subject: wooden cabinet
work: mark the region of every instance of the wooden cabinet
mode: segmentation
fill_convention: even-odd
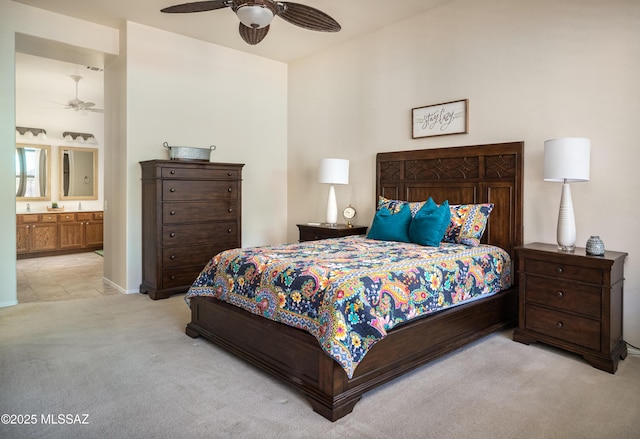
[[[358,226],[354,225],[350,227],[344,224],[331,225],[321,224],[298,224],[297,226],[299,230],[299,241],[308,241],[348,236],[353,235],[359,235],[366,234],[367,230],[367,226]]]
[[[555,245],[534,243],[516,249],[519,260],[519,324],[513,335],[513,340],[528,344],[539,341],[579,354],[595,367],[611,373],[616,373],[619,360],[627,356],[627,348],[623,338],[623,266],[627,253],[607,251],[604,256],[588,256],[583,248],[578,248],[572,253],[559,251]]]
[[[142,169],[142,280],[140,291],[148,294],[153,299],[165,298],[175,293],[187,291],[199,273],[214,255],[224,250],[241,247],[241,175],[243,164],[228,164],[204,162],[167,160],[153,160],[140,162]]]
[[[60,232],[60,245],[61,249],[89,249],[93,248],[98,249],[102,247],[103,241],[103,212],[75,212],[77,213],[60,214],[60,222],[59,226]]]
[[[58,242],[57,215],[53,214],[38,214],[36,215],[17,215],[17,252],[19,256],[25,257],[25,255],[58,250]]]
[[[44,214],[22,214],[16,215],[17,231],[17,255],[18,259],[34,257],[49,256],[89,251],[102,248],[103,242],[103,212],[55,212]]]

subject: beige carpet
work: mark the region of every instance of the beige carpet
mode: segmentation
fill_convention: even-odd
[[[365,395],[350,415],[332,424],[312,411],[307,401],[295,391],[201,339],[192,339],[183,334],[190,312],[180,296],[155,302],[143,295],[117,295],[57,302],[29,303],[0,310],[0,414],[28,415],[37,425],[0,425],[0,438],[446,438],[640,438],[640,358],[631,356],[621,362],[616,376],[592,368],[579,357],[541,345],[526,346],[510,340],[511,330],[495,334]],[[86,424],[63,425],[57,415],[72,415],[61,420],[82,422],[86,413]]]

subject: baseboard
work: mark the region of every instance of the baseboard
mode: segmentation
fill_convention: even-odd
[[[0,308],[14,306],[18,304],[18,301],[16,300],[12,300],[14,301],[0,302]]]
[[[128,295],[129,294],[136,294],[140,292],[138,289],[132,290],[127,290],[116,284],[110,280],[105,277],[103,277],[103,281],[105,282],[122,294]]]
[[[640,356],[640,349],[636,349],[629,346],[628,345],[627,350],[629,355],[636,356]]]

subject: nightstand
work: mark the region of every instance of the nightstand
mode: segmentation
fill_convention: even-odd
[[[623,338],[623,266],[627,253],[607,251],[604,256],[588,256],[583,248],[577,248],[571,253],[560,251],[555,244],[532,243],[516,249],[519,262],[519,323],[513,334],[513,340],[526,344],[541,342],[582,355],[592,366],[610,373],[616,373],[619,360],[627,357],[627,348]]]
[[[366,234],[367,230],[367,226],[359,226],[353,225],[350,227],[345,224],[328,225],[328,224],[317,224],[298,224],[299,232],[299,241],[310,241],[331,238],[335,238],[354,235],[359,235]]]

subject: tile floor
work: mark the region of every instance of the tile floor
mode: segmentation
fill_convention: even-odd
[[[17,297],[19,303],[43,301],[55,301],[118,294],[117,290],[103,280],[103,257],[93,252],[68,255],[25,259],[17,260]]]

